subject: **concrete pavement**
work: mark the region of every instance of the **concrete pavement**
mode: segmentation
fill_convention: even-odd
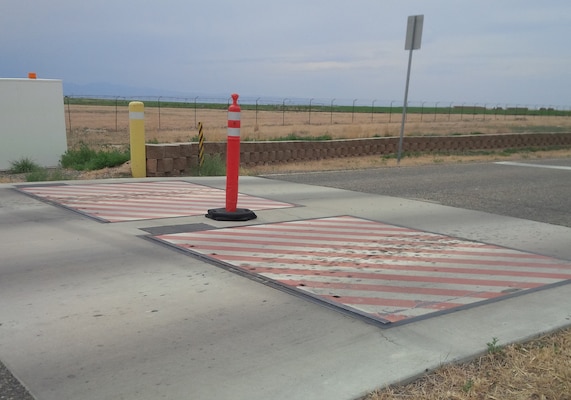
[[[217,222],[201,215],[111,223],[102,223],[11,190],[11,185],[0,185],[0,358],[37,399],[228,399],[354,399],[376,388],[416,376],[443,363],[467,359],[485,351],[487,342],[496,336],[501,343],[519,341],[571,324],[571,310],[563,299],[571,295],[571,285],[562,285],[448,314],[385,329],[265,285],[144,238],[145,228],[192,224],[226,227],[348,215],[563,259],[571,261],[570,228],[391,197],[244,176],[240,180],[240,192],[298,206],[257,211],[258,219],[248,222]],[[176,179],[223,190],[226,179],[214,177]],[[137,180],[114,180],[105,182],[132,182]],[[71,185],[90,182],[66,182]]]

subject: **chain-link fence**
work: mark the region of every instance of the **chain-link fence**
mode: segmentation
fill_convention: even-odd
[[[184,98],[160,96],[141,96],[134,98],[115,96],[66,96],[64,100],[69,147],[75,147],[82,143],[90,145],[124,145],[128,143],[128,103],[135,100],[145,102],[145,121],[147,141],[160,143],[196,141],[198,121],[203,123],[207,141],[220,141],[226,138],[227,114],[230,98]],[[401,101],[345,99],[255,98],[239,98],[242,111],[242,136],[244,140],[269,140],[307,136],[330,138],[352,138],[396,135],[400,126],[403,108]],[[571,130],[571,108],[551,105],[491,104],[415,101],[407,105],[407,134],[499,133],[529,130],[533,132]]]

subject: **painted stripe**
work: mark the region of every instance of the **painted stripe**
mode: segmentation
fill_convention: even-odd
[[[303,282],[308,288],[315,284],[333,285],[340,284],[367,285],[370,287],[377,286],[383,292],[385,287],[390,288],[385,291],[399,295],[402,294],[421,294],[425,291],[454,292],[465,292],[468,297],[474,298],[478,297],[477,293],[485,294],[490,293],[501,295],[506,288],[501,286],[476,285],[441,282],[436,282],[429,284],[419,281],[400,282],[396,280],[388,281],[382,281],[374,279],[368,279],[348,277],[336,277],[333,282],[328,276],[314,275],[301,275],[289,274],[285,277],[280,274],[264,273],[263,276],[278,281]]]
[[[229,111],[228,114],[228,120],[239,121],[241,120],[241,113],[239,112],[235,112]]]
[[[229,127],[227,131],[227,136],[232,137],[240,137],[240,128],[233,128]]]
[[[540,168],[551,169],[562,170],[566,170],[571,171],[571,167],[567,166],[542,165],[540,164],[522,163],[514,162],[505,161],[501,162],[497,162],[494,164],[513,166],[527,167]]]
[[[436,250],[453,247],[488,249],[495,249],[496,247],[480,243],[461,241],[443,236],[413,234],[408,233],[396,235],[384,230],[377,230],[371,229],[363,234],[353,232],[340,226],[333,225],[330,230],[313,231],[300,229],[291,230],[287,226],[283,225],[277,226],[267,230],[265,225],[261,225],[254,230],[246,228],[235,228],[235,230],[229,231],[205,232],[205,235],[218,235],[232,238],[237,232],[250,235],[252,237],[258,236],[263,240],[285,239],[290,237],[299,238],[317,243],[322,238],[328,243],[336,238],[345,243],[350,243],[352,247],[358,244],[382,250],[385,247],[380,247],[381,242],[375,236],[382,236],[382,246],[396,246],[400,248],[419,248],[419,247]],[[342,235],[337,234],[337,231],[343,232]],[[505,249],[502,251],[510,251]]]
[[[447,302],[437,303],[395,299],[377,298],[372,298],[348,296],[343,298],[343,304],[346,304],[350,306],[357,306],[361,304],[383,306],[402,307],[411,308],[422,308],[434,310],[443,310],[462,306],[464,304]],[[334,301],[339,301],[339,297],[329,296],[325,295],[323,298]]]
[[[542,286],[547,283],[525,282],[519,282],[515,280],[498,280],[479,278],[459,278],[454,276],[450,277],[416,274],[391,274],[385,273],[381,274],[375,273],[351,272],[341,271],[311,270],[308,265],[304,270],[303,265],[298,269],[292,268],[283,268],[278,271],[281,275],[302,275],[312,276],[317,273],[321,276],[332,278],[347,278],[375,280],[379,283],[393,282],[401,284],[412,282],[427,284],[469,285],[474,286],[485,286],[506,288],[525,289],[530,289]],[[242,269],[247,269],[263,276],[267,273],[275,273],[271,268],[257,267],[245,268],[241,265]],[[211,256],[211,258],[219,259],[223,259],[223,257]]]
[[[267,251],[280,251],[280,249],[296,249],[311,248],[314,255],[319,255],[320,253],[334,254],[338,256],[343,256],[348,254],[356,256],[367,256],[378,253],[378,248],[373,245],[365,246],[355,244],[345,247],[338,247],[334,248],[326,246],[321,246],[316,243],[301,242],[293,244],[289,242],[249,239],[251,238],[238,238],[234,236],[223,238],[224,243],[219,243],[215,248],[221,250],[237,248],[243,248],[250,252],[257,251],[261,248]],[[547,262],[551,262],[549,258],[541,255],[512,253],[507,251],[497,252],[486,251],[486,249],[473,248],[468,251],[469,248],[457,250],[452,247],[445,250],[450,256],[459,255],[485,257],[498,257],[543,260]],[[442,250],[427,249],[398,244],[384,244],[382,245],[386,255],[388,253],[385,249],[391,249],[398,250],[400,254],[409,254],[408,250],[419,256],[433,254],[440,254]],[[192,241],[199,243],[204,243],[208,245],[219,240],[214,235],[204,235],[204,237],[199,237],[193,236]],[[176,237],[171,237],[170,241],[184,243],[185,239],[184,233]],[[207,249],[204,245],[200,245],[202,249]],[[213,245],[211,249],[215,249]],[[336,253],[332,253],[332,249]]]
[[[129,119],[136,120],[144,120],[144,112],[135,112],[131,111],[130,113],[129,111]]]
[[[457,297],[466,296],[485,299],[497,297],[501,293],[493,292],[478,292],[467,290],[463,290],[439,288],[411,287],[413,286],[401,287],[376,284],[348,283],[336,282],[316,282],[304,280],[278,280],[282,283],[292,286],[305,288],[336,289],[377,292],[381,291],[385,292],[415,294],[421,294],[439,296],[452,296]]]
[[[317,274],[321,276],[340,277],[353,277],[363,279],[395,280],[433,282],[456,283],[482,285],[503,286],[524,285],[520,287],[530,288],[567,279],[556,277],[531,277],[524,275],[518,276],[482,274],[465,272],[427,271],[420,272],[412,269],[393,269],[380,266],[376,269],[360,268],[359,264],[352,267],[338,266],[332,261],[328,264],[315,262],[307,263],[288,263],[281,260],[266,260],[262,262],[250,261],[237,257],[215,254],[208,254],[212,258],[231,263],[258,274],[270,273],[279,274],[304,274],[308,275]]]
[[[552,279],[571,279],[571,268],[557,268],[557,265],[518,265],[519,268],[512,268],[503,261],[496,261],[490,264],[486,264],[475,261],[469,265],[465,265],[453,263],[435,266],[433,261],[426,259],[420,259],[414,262],[400,262],[392,258],[388,263],[385,256],[374,259],[366,256],[356,255],[349,257],[338,256],[332,252],[327,253],[327,262],[315,261],[316,258],[323,257],[324,253],[304,253],[294,250],[279,249],[280,257],[270,257],[265,254],[273,254],[277,250],[252,248],[228,248],[224,249],[219,247],[200,244],[201,252],[212,251],[228,260],[237,261],[243,261],[251,263],[257,262],[298,264],[310,262],[313,266],[322,265],[329,265],[334,261],[337,268],[353,268],[357,267],[363,270],[381,268],[385,270],[418,271],[429,273],[445,273],[500,276],[528,277]],[[254,255],[238,255],[242,252]],[[193,246],[199,245],[195,240]],[[539,271],[533,267],[543,269]],[[363,261],[364,257],[368,262]]]
[[[235,229],[237,230],[221,231],[212,232],[212,235],[217,235],[221,238],[229,236],[247,235],[251,238],[263,238],[269,240],[275,239],[276,240],[284,239],[288,240],[295,239],[309,243],[310,242],[314,244],[326,242],[336,242],[341,244],[345,247],[362,244],[362,243],[371,244],[378,243],[376,239],[372,236],[366,239],[360,238],[353,238],[346,235],[337,235],[333,233],[329,235],[319,234],[321,235],[311,235],[293,234],[285,232],[282,234],[271,234],[262,230],[258,231],[254,229],[245,231],[245,230]],[[421,243],[429,245],[445,245],[456,246],[459,241],[453,241],[450,243],[424,239],[423,241],[421,237],[413,237],[409,238],[399,238],[396,243],[398,244],[405,240],[405,243]],[[395,243],[392,237],[384,238],[390,243]],[[475,246],[477,245],[467,242],[461,246],[469,247],[471,245]]]

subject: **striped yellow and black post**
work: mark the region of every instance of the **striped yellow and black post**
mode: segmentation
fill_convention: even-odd
[[[201,168],[204,162],[204,140],[203,127],[202,122],[199,122],[198,124],[199,136],[198,134],[199,140],[198,144],[199,146],[199,165]]]
[[[136,178],[146,177],[146,159],[145,136],[144,113],[144,104],[141,102],[135,101],[129,103],[129,115],[130,137],[131,166],[132,176]]]

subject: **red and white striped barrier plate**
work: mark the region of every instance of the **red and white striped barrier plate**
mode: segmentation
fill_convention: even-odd
[[[74,185],[48,185],[19,187],[20,191],[68,208],[105,222],[117,222],[152,219],[200,215],[205,214],[209,208],[223,207],[225,203],[225,194],[223,190],[181,181],[161,181],[157,182],[121,183]],[[239,194],[238,200],[241,207],[249,208],[253,210],[260,210],[293,207],[294,205],[262,198]]]
[[[369,318],[384,325],[407,321],[448,312],[571,280],[571,263],[552,258],[509,249],[347,216],[336,217],[155,236],[156,239],[212,259],[287,289],[291,289],[350,312]]]

